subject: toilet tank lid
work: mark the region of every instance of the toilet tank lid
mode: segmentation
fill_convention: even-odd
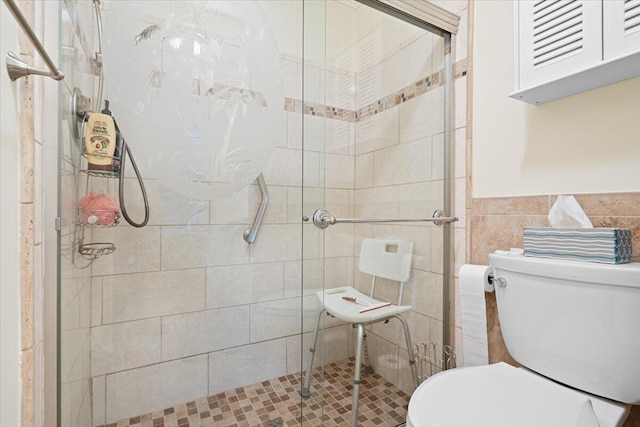
[[[413,426],[445,425],[460,426],[473,425],[479,427],[510,427],[516,425],[520,427],[596,427],[613,426],[617,424],[601,424],[593,409],[592,402],[586,395],[555,383],[530,372],[502,363],[478,367],[456,369],[443,372],[432,377],[420,386],[411,398],[408,416]]]
[[[640,287],[640,263],[613,264],[602,264],[592,262],[538,258],[500,251],[501,253],[489,254],[489,262],[491,266],[498,270],[508,271],[535,276],[550,277],[581,282],[626,287]]]

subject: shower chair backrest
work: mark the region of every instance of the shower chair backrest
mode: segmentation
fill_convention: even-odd
[[[379,277],[400,282],[397,305],[402,305],[403,285],[410,277],[413,253],[413,243],[401,240],[381,239],[364,239],[360,252],[359,269],[362,272],[373,276],[369,297],[373,297],[376,278]]]

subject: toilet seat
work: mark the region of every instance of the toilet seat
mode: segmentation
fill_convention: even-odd
[[[619,427],[628,414],[629,406],[623,404],[594,397],[558,384],[537,374],[502,363],[491,365],[451,370],[433,376],[418,387],[410,400],[406,427],[461,427],[465,426],[484,427]]]

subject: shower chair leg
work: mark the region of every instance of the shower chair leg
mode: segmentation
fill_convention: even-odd
[[[321,317],[325,310],[321,310],[317,317],[311,345],[309,349],[309,353],[307,367],[304,380],[302,387],[300,391],[301,396],[305,398],[310,396],[310,385],[311,375],[313,367],[313,363],[316,347],[317,336],[321,319]]]
[[[361,362],[363,347],[363,342],[365,330],[365,326],[362,324],[357,324],[357,338],[356,357],[354,371],[354,377],[353,386],[351,427],[357,427],[359,399],[359,394],[361,378]]]
[[[408,358],[410,367],[414,382],[414,387],[417,387],[419,384],[419,382],[413,349],[412,343],[409,330],[408,325],[406,321],[403,317],[399,315],[395,315],[396,318],[399,319],[402,324],[404,331],[408,354]]]

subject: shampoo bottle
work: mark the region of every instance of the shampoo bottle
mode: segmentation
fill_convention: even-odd
[[[115,126],[115,118],[114,120],[115,132],[116,136],[115,141],[115,147],[111,166],[111,170],[116,173],[120,173],[120,165],[122,153],[123,138],[117,126]],[[100,113],[113,117],[112,113],[109,109],[109,101],[105,99],[105,108]]]
[[[113,157],[116,146],[116,134],[115,125],[112,117],[107,114],[94,113],[90,115],[85,128],[84,138],[89,170],[94,170],[111,171]]]

